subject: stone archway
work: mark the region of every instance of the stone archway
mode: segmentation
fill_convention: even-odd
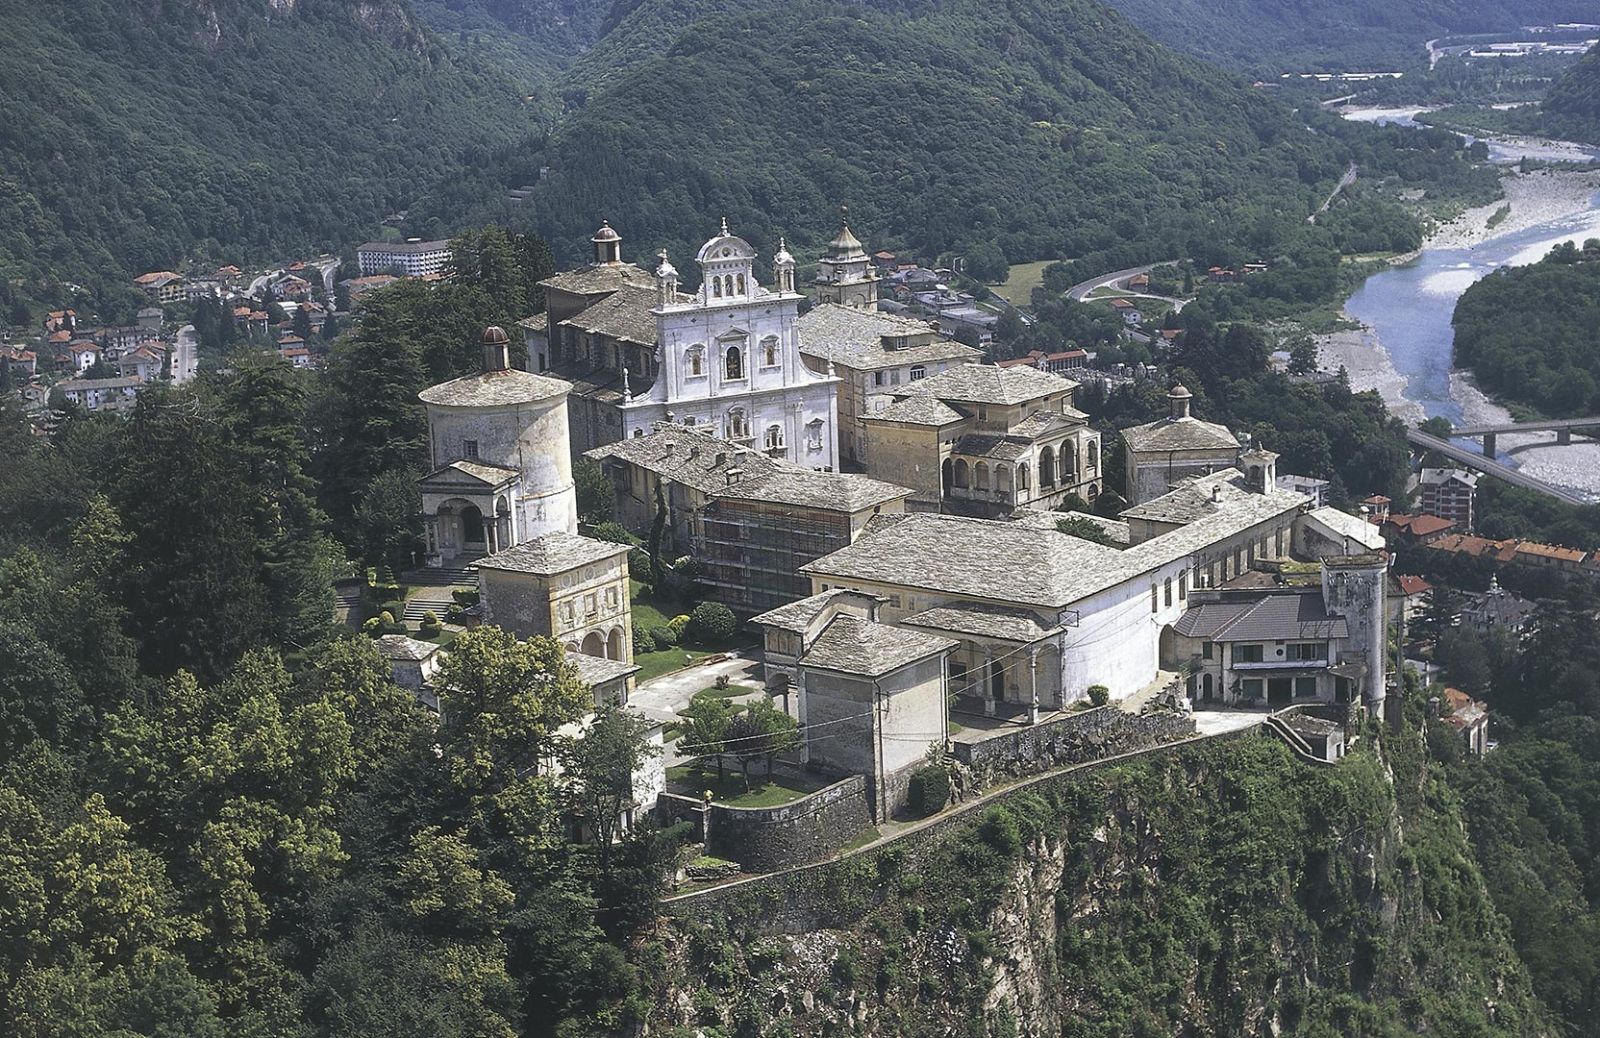
[[[583,654],[600,658],[606,658],[605,645],[605,640],[599,631],[591,631],[584,638],[579,651]]]
[[[953,476],[953,465],[951,459],[947,458],[943,461],[941,468],[942,478],[942,488],[944,493],[948,494],[952,486]]]
[[[608,638],[605,655],[609,659],[623,662],[626,658],[624,640],[624,633],[620,627],[612,628]]]

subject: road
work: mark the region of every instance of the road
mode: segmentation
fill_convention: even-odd
[[[1438,452],[1467,467],[1490,475],[1516,486],[1546,494],[1568,504],[1587,505],[1595,503],[1587,498],[1536,479],[1500,462],[1484,457],[1481,450],[1461,447],[1451,442],[1413,428],[1407,430],[1407,438],[1413,445]]]
[[[1139,274],[1146,273],[1158,266],[1177,265],[1180,260],[1168,260],[1113,272],[1072,286],[1066,291],[1067,297],[1077,301],[1084,301],[1091,292],[1098,288],[1112,286],[1116,283]]]
[[[1326,211],[1341,192],[1357,180],[1359,173],[1358,166],[1352,162],[1336,186],[1314,213],[1307,217],[1307,223],[1315,223],[1317,216]]]
[[[198,367],[198,336],[194,325],[184,325],[177,334],[175,347],[171,360],[171,379],[174,384],[181,384],[195,377]]]
[[[690,667],[660,676],[640,684],[629,696],[627,705],[655,721],[665,723],[676,721],[678,712],[687,706],[695,693],[715,684],[717,678],[726,675],[731,683],[760,689],[763,683],[757,651],[753,649],[731,654],[727,660],[716,663]]]

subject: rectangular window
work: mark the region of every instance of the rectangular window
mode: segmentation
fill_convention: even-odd
[[[1318,661],[1327,659],[1327,642],[1309,642],[1307,643],[1292,643],[1287,646],[1287,656],[1289,660],[1304,661]]]
[[[618,599],[617,590],[614,588],[607,588],[605,594],[605,603],[607,608],[613,608],[617,605]]]
[[[574,613],[573,603],[570,600],[562,603],[561,611],[563,618],[569,621],[573,619]]]
[[[880,387],[884,385],[884,371],[876,371],[873,376],[874,380],[874,385]]]
[[[1188,577],[1188,572],[1185,571],[1179,574],[1178,583],[1178,597],[1180,601],[1185,601],[1187,597]]]
[[[1150,586],[1150,605],[1152,614],[1157,613],[1159,609],[1159,595],[1158,586],[1153,583]]]
[[[1234,663],[1258,663],[1263,662],[1263,646],[1259,644],[1238,644],[1233,646],[1232,653]]]
[[[892,594],[889,596],[888,603],[891,608],[900,608],[902,604],[901,596],[897,594]]]
[[[585,615],[591,615],[597,612],[597,599],[595,593],[590,593],[584,596],[584,607]]]
[[[909,380],[913,382],[923,379],[926,375],[926,367],[919,365],[909,369]]]
[[[1263,697],[1264,685],[1262,679],[1246,679],[1241,682],[1241,698],[1247,701],[1258,701]]]
[[[1163,597],[1165,606],[1170,607],[1173,603],[1173,583],[1171,578],[1165,578],[1163,585]]]
[[[1315,698],[1318,692],[1316,677],[1297,677],[1294,682],[1294,697],[1299,698]]]
[[[479,442],[474,439],[469,439],[464,441],[463,446],[463,456],[468,459],[475,459],[479,458]]]
[[[1212,660],[1214,657],[1214,644],[1208,641],[1202,644],[1202,657],[1206,660]]]

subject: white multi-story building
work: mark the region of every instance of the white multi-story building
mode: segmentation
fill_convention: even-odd
[[[399,273],[409,277],[421,277],[442,272],[450,261],[450,243],[446,240],[424,241],[417,239],[411,239],[404,242],[367,242],[357,249],[358,265],[363,276],[392,273]]]

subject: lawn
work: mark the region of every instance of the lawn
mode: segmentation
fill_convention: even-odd
[[[996,292],[1004,296],[1016,306],[1026,306],[1030,304],[1033,289],[1042,285],[1044,269],[1056,260],[1042,260],[1033,262],[1010,265],[1008,280],[1002,284],[993,287]]]
[[[712,646],[696,643],[682,642],[677,646],[652,652],[635,654],[634,662],[641,668],[635,680],[640,683],[685,667],[695,660],[714,652],[719,652],[751,643],[754,635],[741,628],[726,645]],[[691,612],[695,604],[669,600],[662,600],[643,594],[644,585],[639,580],[630,580],[632,622],[634,626],[648,629],[668,626],[673,616]]]
[[[685,765],[669,768],[667,774],[669,789],[682,795],[699,797],[706,790],[711,790],[713,801],[727,806],[749,808],[778,806],[792,801],[832,784],[825,779],[779,773],[769,777],[765,774],[765,765],[758,761],[751,764],[750,782],[748,792],[737,765],[730,762],[719,782],[713,765],[708,765],[704,774],[696,774],[692,765]]]

